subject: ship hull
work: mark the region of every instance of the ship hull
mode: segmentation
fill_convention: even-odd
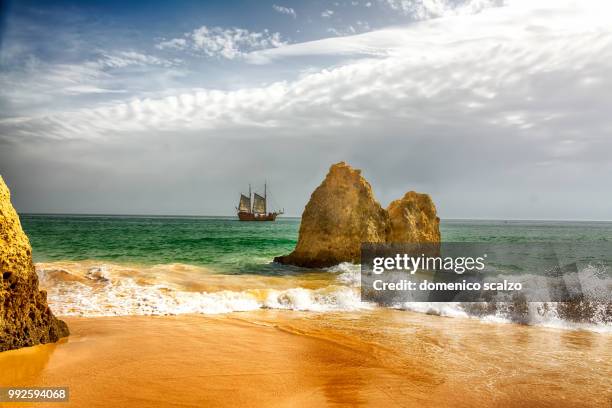
[[[276,213],[261,214],[257,214],[246,212],[238,212],[238,216],[240,221],[275,221],[276,218],[278,214]]]

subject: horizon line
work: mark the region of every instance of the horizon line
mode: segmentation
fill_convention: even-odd
[[[237,218],[237,215],[218,215],[188,214],[184,215],[176,214],[141,214],[133,213],[129,214],[113,213],[88,213],[38,212],[18,212],[19,215],[25,215],[60,216],[64,216],[117,217],[162,217],[169,218],[173,217],[190,218],[203,218],[207,217],[226,218]],[[447,221],[533,221],[556,222],[612,222],[612,219],[602,220],[604,219],[565,219],[525,218],[484,218],[456,217],[444,218],[440,217],[440,220]],[[283,215],[284,218],[301,218],[301,216],[289,215]]]

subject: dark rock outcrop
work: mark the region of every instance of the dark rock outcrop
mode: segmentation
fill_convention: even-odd
[[[11,204],[9,189],[0,176],[0,351],[53,342],[69,334],[68,326],[62,321],[55,318],[47,304],[46,292],[38,289],[38,280],[31,257],[31,249],[28,238],[22,230],[18,215]]]
[[[306,267],[325,267],[344,262],[358,263],[360,259],[361,243],[412,242],[440,242],[439,222],[433,202],[428,195],[410,192],[400,199],[392,202],[387,210],[383,209],[374,197],[370,184],[361,175],[361,171],[351,167],[343,162],[331,166],[329,172],[323,182],[313,193],[302,215],[298,241],[295,250],[288,255],[274,258],[276,262]]]

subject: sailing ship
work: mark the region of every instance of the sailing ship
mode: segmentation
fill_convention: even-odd
[[[264,192],[263,196],[257,193],[251,194],[251,187],[249,184],[249,196],[242,194],[240,196],[239,206],[237,207],[238,215],[240,221],[275,221],[277,216],[283,214],[283,211],[279,211],[267,212],[267,185],[264,183]]]

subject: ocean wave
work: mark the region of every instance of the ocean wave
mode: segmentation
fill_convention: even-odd
[[[348,262],[344,262],[337,265],[327,268],[326,267],[326,271],[336,274],[336,278],[338,282],[354,287],[359,287],[361,283],[361,265]]]
[[[222,275],[202,267],[180,264],[146,266],[131,266],[85,261],[71,262],[38,263],[36,267],[42,287],[47,290],[49,303],[56,314],[62,316],[113,316],[138,315],[216,314],[264,309],[275,309],[320,312],[368,310],[377,306],[360,300],[360,265],[343,263],[326,269],[321,276],[309,272],[297,277],[293,275],[277,277],[254,275]],[[471,318],[500,323],[517,323],[567,329],[583,329],[598,332],[612,333],[612,304],[604,302],[593,302],[586,298],[577,298],[574,303],[505,301],[470,303],[448,302],[405,302],[394,304],[390,308],[434,315],[459,318]],[[604,285],[582,285],[586,294],[599,294],[609,289],[611,281],[604,279]],[[595,282],[592,277],[601,275],[600,269],[587,267],[580,271],[579,278],[587,282]],[[539,279],[542,277],[529,275],[523,279]]]
[[[449,317],[475,318],[485,321],[501,323],[515,323],[565,329],[580,329],[601,332],[612,333],[612,304],[610,300],[612,285],[607,266],[599,264],[588,264],[577,272],[564,275],[563,279],[567,282],[580,283],[569,286],[579,287],[581,292],[575,295],[570,302],[526,302],[524,297],[515,299],[506,294],[500,294],[490,302],[441,302],[409,301],[393,304],[392,308],[420,313]],[[517,282],[531,282],[530,290],[540,291],[543,293],[529,293],[527,298],[549,298],[550,284],[550,277],[534,274],[521,274],[519,275],[498,275],[494,280],[506,279]],[[335,273],[338,281],[354,287],[359,287],[361,279],[360,264],[342,263],[326,269],[328,272]]]
[[[62,316],[111,316],[136,315],[216,314],[264,309],[278,309],[321,312],[336,311],[350,311],[371,308],[370,304],[362,302],[357,288],[336,284],[332,279],[328,285],[316,288],[288,287],[268,277],[221,275],[207,275],[191,276],[192,285],[185,285],[185,277],[180,284],[175,277],[168,279],[176,269],[185,269],[174,265],[167,268],[133,268],[104,264],[100,265],[76,264],[67,265],[37,264],[37,270],[42,286],[47,290],[49,303],[56,314]],[[239,284],[235,281],[241,281],[240,286],[254,281],[253,287],[240,290],[224,290],[223,287],[236,288]],[[192,290],[210,285],[211,291]],[[312,282],[304,281],[305,285]]]

